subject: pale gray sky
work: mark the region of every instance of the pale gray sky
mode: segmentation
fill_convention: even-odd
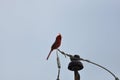
[[[57,74],[56,55],[54,50],[48,61],[45,61],[51,46],[54,41],[57,34],[61,33],[63,37],[62,44],[60,49],[68,53],[75,54],[79,54],[83,58],[88,59],[92,61],[102,65],[109,69],[114,73],[120,78],[120,62],[119,64],[120,58],[120,4],[120,0],[86,0],[0,0],[0,80],[52,80],[56,80]],[[114,79],[110,74],[103,70],[93,65],[83,62],[85,68],[80,72],[81,80],[112,80]],[[74,80],[73,72],[69,71],[67,68],[69,61],[69,59],[59,54],[62,66],[60,78],[62,80]]]

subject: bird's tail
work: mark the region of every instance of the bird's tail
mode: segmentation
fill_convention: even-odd
[[[52,51],[53,50],[51,50],[48,55],[46,59],[47,61],[49,57]]]

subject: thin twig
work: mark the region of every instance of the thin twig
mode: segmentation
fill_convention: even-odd
[[[56,51],[57,59],[58,73],[57,80],[61,80],[59,78],[60,74],[60,70],[61,66],[59,57],[57,52]]]

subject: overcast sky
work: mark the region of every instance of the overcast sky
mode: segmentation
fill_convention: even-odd
[[[0,0],[0,80],[56,80],[57,74],[56,53],[54,50],[48,61],[45,60],[50,50],[51,45],[54,41],[57,34],[60,33],[62,34],[62,44],[60,47],[61,50],[72,55],[77,54],[83,58],[88,59],[101,65],[112,71],[117,76],[120,78],[120,22],[120,0]],[[115,80],[109,73],[102,69],[88,63],[84,62],[83,61],[84,69],[79,72],[81,76],[81,80]],[[60,59],[62,68],[61,69],[60,80],[73,80],[74,78],[73,72],[67,69],[69,62],[69,58],[65,58],[63,55],[59,54]]]

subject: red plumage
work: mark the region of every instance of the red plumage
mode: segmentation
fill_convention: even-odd
[[[58,34],[55,41],[51,47],[51,49],[46,59],[48,60],[48,59],[51,54],[51,53],[54,49],[58,49],[61,44],[62,37],[61,34]]]

